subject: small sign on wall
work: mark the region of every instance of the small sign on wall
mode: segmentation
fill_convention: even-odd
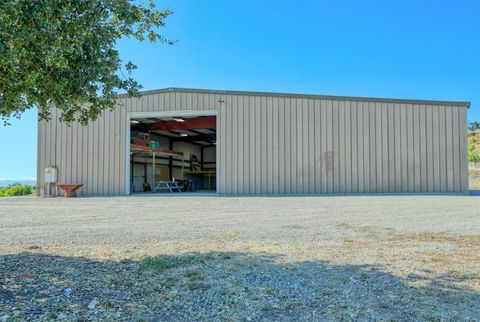
[[[47,167],[49,168],[45,168],[45,172],[44,181],[46,183],[56,183],[57,181],[57,168],[55,167]]]

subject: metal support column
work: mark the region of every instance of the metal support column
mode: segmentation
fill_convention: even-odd
[[[155,153],[153,150],[153,157],[152,172],[152,187],[156,186],[155,185],[155,167],[156,169],[155,164]]]
[[[169,180],[172,181],[173,177],[173,160],[172,156],[169,156]],[[169,149],[170,151],[173,150],[173,142],[170,138],[169,140]]]

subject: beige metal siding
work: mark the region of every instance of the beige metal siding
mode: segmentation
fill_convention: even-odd
[[[466,132],[466,106],[386,101],[300,97],[281,95],[237,94],[214,92],[165,91],[145,94],[139,98],[119,98],[119,107],[113,111],[105,111],[98,120],[85,127],[75,123],[70,126],[59,123],[57,111],[52,112],[52,121],[38,123],[38,161],[37,182],[43,187],[44,167],[58,166],[58,181],[84,183],[80,195],[121,195],[126,193],[130,179],[125,176],[130,163],[127,157],[128,113],[191,110],[217,110],[217,189],[220,194],[295,194],[429,192],[465,192],[468,188]]]

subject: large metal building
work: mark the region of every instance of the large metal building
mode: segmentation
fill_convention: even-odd
[[[374,193],[460,193],[468,191],[467,154],[467,102],[437,101],[329,96],[295,94],[169,88],[142,92],[140,98],[129,98],[120,94],[117,109],[104,112],[96,121],[85,127],[75,123],[69,126],[58,121],[57,111],[53,110],[51,122],[40,121],[38,125],[38,157],[37,184],[41,193],[46,194],[45,169],[54,166],[58,173],[55,183],[81,183],[80,196],[102,196],[125,195],[142,191],[142,184],[147,181],[152,186],[158,181],[169,181],[191,175],[199,180],[209,180],[208,189],[222,195],[308,195]],[[157,146],[148,146],[152,140],[158,144],[157,163],[151,163],[151,156]]]

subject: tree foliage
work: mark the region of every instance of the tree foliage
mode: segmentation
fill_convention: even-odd
[[[132,96],[137,95],[141,86],[130,74],[136,67],[132,62],[122,63],[115,45],[117,40],[124,37],[170,44],[174,43],[158,33],[159,28],[164,27],[165,18],[171,14],[171,10],[158,10],[152,1],[146,4],[130,0],[0,0],[0,116],[6,121],[12,117],[18,117],[26,110],[33,107],[38,107],[40,119],[49,119],[53,105],[61,112],[60,120],[68,123],[77,120],[83,124],[96,119],[102,110],[115,108],[117,92],[125,92]]]
[[[476,121],[471,121],[473,122],[470,122],[469,126],[469,130],[473,132],[479,130],[480,130],[480,122]]]
[[[0,187],[0,197],[15,196],[28,195],[32,194],[33,190],[33,187],[29,185],[22,185],[17,183],[17,184],[10,185],[7,187]]]

